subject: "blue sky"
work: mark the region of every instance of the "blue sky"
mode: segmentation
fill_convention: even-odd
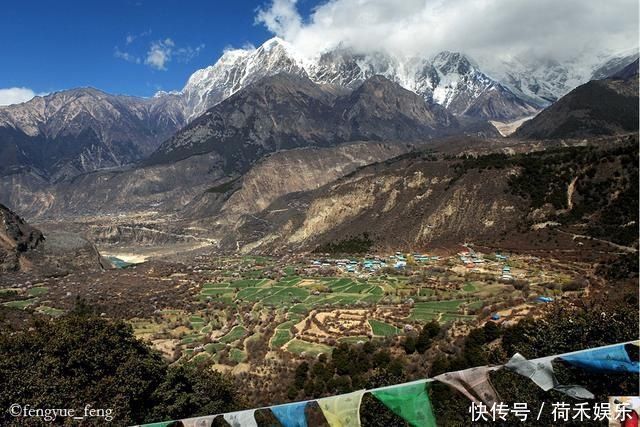
[[[19,1],[15,0],[2,4],[0,12],[0,37],[2,41],[0,75],[0,88],[28,88],[37,93],[48,92],[82,86],[92,86],[113,93],[149,96],[159,90],[181,89],[189,75],[197,69],[212,64],[220,55],[225,47],[241,47],[248,43],[258,45],[272,35],[261,24],[255,25],[256,8],[266,5],[266,0],[203,1],[151,0],[55,0]],[[300,9],[311,8],[313,3],[309,0],[297,3]]]
[[[600,55],[638,47],[638,0],[342,0],[9,0],[0,5],[0,105],[22,102],[37,94],[83,86],[92,86],[111,93],[150,96],[159,90],[180,90],[193,71],[214,63],[226,47],[257,46],[275,34],[291,43],[299,53],[312,56],[339,45],[352,48],[362,53],[382,51],[403,56],[427,56],[443,50],[460,51],[473,57],[493,60],[499,65],[501,60],[516,57],[571,61],[587,68]]]

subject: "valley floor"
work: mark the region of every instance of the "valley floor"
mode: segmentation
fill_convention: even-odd
[[[72,307],[77,296],[83,298],[105,317],[123,319],[132,325],[135,334],[158,350],[170,361],[203,363],[218,371],[248,375],[257,392],[263,383],[276,388],[273,392],[282,394],[285,390],[277,390],[278,381],[266,381],[291,369],[290,359],[302,360],[330,353],[340,342],[386,341],[392,348],[399,346],[403,336],[433,320],[454,326],[449,330],[452,338],[464,336],[470,329],[491,320],[509,325],[528,315],[533,315],[547,304],[578,296],[589,291],[590,266],[582,263],[495,252],[482,253],[462,244],[455,250],[426,253],[338,257],[318,254],[301,254],[282,257],[195,255],[190,251],[190,263],[168,262],[166,254],[179,252],[175,246],[153,251],[113,251],[108,254],[124,261],[120,268],[95,272],[76,272],[60,277],[32,277],[25,273],[6,274],[0,278],[2,310],[29,312],[43,316],[58,316]],[[154,259],[141,263],[151,253],[164,255],[164,260]],[[3,316],[8,321],[21,322],[22,316]]]

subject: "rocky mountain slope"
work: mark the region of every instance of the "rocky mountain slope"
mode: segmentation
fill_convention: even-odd
[[[288,74],[278,74],[256,82],[214,107],[163,144],[143,165],[87,173],[51,184],[36,173],[9,174],[0,181],[0,200],[32,216],[76,214],[83,212],[114,212],[148,210],[171,212],[182,208],[207,189],[236,178],[249,170],[253,164],[268,154],[283,150],[304,147],[328,147],[351,141],[399,141],[420,142],[448,132],[462,132],[466,129],[439,105],[427,105],[422,98],[381,77],[373,77],[352,92],[315,84],[306,78]],[[473,132],[492,132],[485,122],[485,130],[471,126]],[[363,160],[370,157],[363,153]]]
[[[223,170],[227,173],[243,173],[256,160],[271,152],[308,146],[331,146],[342,142],[362,140],[397,141],[420,141],[451,132],[460,128],[458,121],[439,105],[428,104],[419,96],[380,76],[371,77],[350,93],[316,84],[305,77],[282,73],[265,78],[237,93],[209,110],[160,146],[147,160],[148,164],[166,163],[184,159],[195,154],[214,152],[224,160]]]
[[[514,136],[520,138],[546,139],[557,138],[578,138],[596,135],[610,135],[626,132],[637,132],[639,112],[638,105],[638,60],[626,67],[610,78],[591,81],[575,89],[532,119],[524,124],[515,132]]]
[[[108,221],[90,220],[89,228],[92,237],[101,243],[126,242],[134,241],[145,244],[160,244],[186,240],[215,242],[241,225],[244,217],[260,212],[276,199],[286,194],[315,189],[368,164],[386,160],[406,152],[413,147],[403,143],[369,142],[358,142],[325,148],[304,148],[277,152],[259,161],[245,175],[238,177],[224,177],[217,181],[206,181],[206,174],[193,174],[203,177],[202,181],[185,186],[179,198],[173,198],[173,192],[157,193],[152,196],[163,201],[155,204],[156,215],[151,212],[134,215],[133,210],[144,212],[146,205],[127,204],[127,200],[140,200],[137,196],[128,191],[121,197],[113,197],[108,205],[96,205],[91,198],[83,208],[101,214],[117,213],[122,216]],[[171,173],[180,179],[180,173],[177,169]]]
[[[0,272],[15,271],[37,271],[45,275],[60,274],[75,269],[93,270],[112,266],[107,261],[102,259],[94,245],[77,234],[54,231],[46,234],[28,224],[16,214],[0,203]]]
[[[239,221],[242,216],[256,214],[267,208],[273,201],[284,195],[297,192],[313,190],[352,172],[361,167],[389,159],[405,153],[415,147],[402,143],[380,142],[357,142],[324,148],[305,148],[283,151],[268,156],[257,163],[245,174],[239,178],[228,181],[209,189],[185,208],[184,216],[196,222],[205,218],[209,223],[223,224],[236,228],[240,225]]]
[[[184,124],[184,116],[178,105],[180,101],[176,96],[148,99],[111,95],[92,88],[83,88],[59,92],[42,97],[36,97],[25,103],[0,108],[0,174],[14,173],[26,168],[35,170],[45,177],[55,180],[93,170],[119,166],[139,160],[153,151],[161,141],[168,137]]]
[[[427,152],[402,156],[394,160],[368,166],[315,190],[290,194],[276,200],[260,213],[246,218],[244,224],[234,233],[229,233],[223,247],[235,248],[240,240],[245,251],[278,251],[294,249],[313,249],[319,245],[346,240],[367,234],[379,249],[403,248],[409,250],[438,246],[449,246],[466,241],[495,247],[543,250],[552,246],[567,251],[581,250],[585,245],[595,244],[625,252],[637,250],[637,136],[597,141],[585,147],[550,148],[546,150],[520,154],[499,153],[465,159],[450,159]]]
[[[0,271],[11,271],[20,269],[21,259],[22,255],[27,252],[36,248],[40,243],[44,241],[44,237],[40,231],[27,224],[13,212],[4,206],[0,204]]]

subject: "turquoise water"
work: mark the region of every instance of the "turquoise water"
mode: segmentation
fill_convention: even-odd
[[[131,265],[133,265],[119,258],[112,256],[107,256],[107,259],[117,268],[125,268]]]

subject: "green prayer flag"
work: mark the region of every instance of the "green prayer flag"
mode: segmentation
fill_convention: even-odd
[[[358,427],[361,425],[360,421],[359,410],[364,390],[336,396],[319,399],[317,401],[328,423],[332,427]]]
[[[417,383],[413,383],[396,387],[387,388],[371,392],[375,397],[396,414],[413,426],[418,427],[436,427],[436,423],[432,408],[428,394],[428,383],[425,381]]]

